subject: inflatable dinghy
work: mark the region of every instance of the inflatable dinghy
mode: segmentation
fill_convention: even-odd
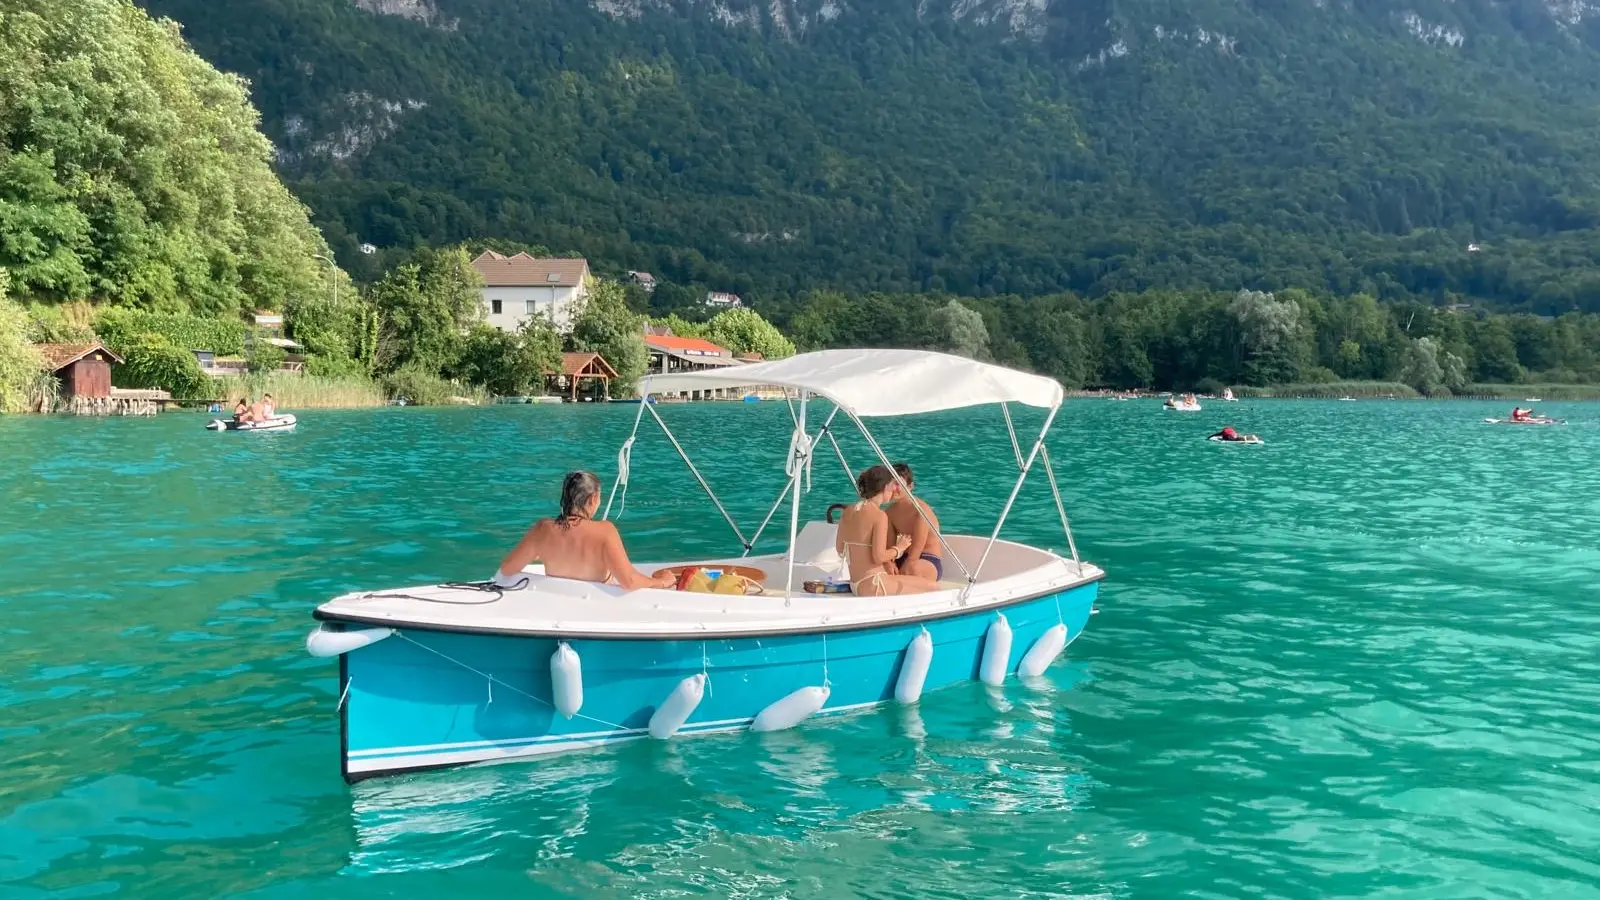
[[[1519,420],[1513,419],[1487,418],[1483,421],[1490,424],[1535,425],[1562,425],[1566,423],[1566,419],[1543,417]]]
[[[1201,406],[1197,403],[1190,404],[1186,403],[1168,403],[1164,405],[1166,409],[1182,412],[1192,412],[1201,411]]]
[[[1263,440],[1255,436],[1251,436],[1245,439],[1231,440],[1215,436],[1211,436],[1207,439],[1212,442],[1224,444],[1243,444],[1258,445],[1265,444]]]
[[[213,420],[206,425],[207,430],[225,431],[282,431],[294,429],[297,419],[292,415],[286,414],[274,416],[260,422],[238,422],[230,420]]]

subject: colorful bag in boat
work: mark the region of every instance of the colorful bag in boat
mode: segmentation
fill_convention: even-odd
[[[679,571],[676,586],[681,591],[739,595],[758,594],[763,592],[762,586],[755,580],[737,573],[724,571],[714,578],[702,567],[688,566]]]

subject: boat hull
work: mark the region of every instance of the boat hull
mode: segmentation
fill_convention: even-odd
[[[1055,624],[1066,624],[1069,643],[1085,628],[1097,595],[1098,581],[959,616],[826,633],[713,638],[705,640],[569,639],[581,662],[583,705],[571,720],[554,710],[551,659],[559,643],[556,637],[448,632],[408,628],[341,656],[342,772],[349,781],[402,772],[513,759],[586,748],[644,737],[651,714],[685,678],[705,671],[710,685],[678,735],[744,729],[761,710],[801,687],[826,685],[831,688],[822,712],[836,712],[892,701],[905,648],[926,626],[934,647],[924,686],[928,690],[977,678],[986,633],[998,613],[1006,615],[1013,637],[1005,671],[1012,674],[1033,643]]]

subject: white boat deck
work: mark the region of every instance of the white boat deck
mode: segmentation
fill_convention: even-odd
[[[344,594],[321,605],[315,615],[324,621],[462,632],[573,637],[687,639],[847,630],[964,614],[1056,592],[1104,577],[1101,569],[1016,543],[998,541],[968,599],[961,600],[961,571],[947,555],[945,563],[946,591],[886,597],[863,597],[852,594],[812,594],[801,591],[803,581],[825,579],[834,571],[825,557],[831,549],[831,527],[813,522],[806,530],[822,559],[805,554],[806,541],[796,542],[802,553],[794,569],[793,594],[784,591],[788,555],[697,561],[704,566],[739,565],[765,572],[765,593],[747,596],[650,589],[627,591],[615,586],[545,576],[540,566],[529,567],[527,588],[496,591],[433,585]],[[969,536],[946,536],[947,545],[970,567],[976,566],[988,539]],[[638,563],[645,573],[679,563]],[[826,532],[827,548],[817,546]]]

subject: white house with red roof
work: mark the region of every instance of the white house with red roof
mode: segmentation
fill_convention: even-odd
[[[470,263],[483,279],[482,299],[486,322],[503,331],[515,331],[529,318],[535,315],[544,315],[561,331],[569,330],[574,311],[587,292],[587,280],[590,273],[586,260],[581,258],[538,258],[523,252],[508,256],[486,250]]]

